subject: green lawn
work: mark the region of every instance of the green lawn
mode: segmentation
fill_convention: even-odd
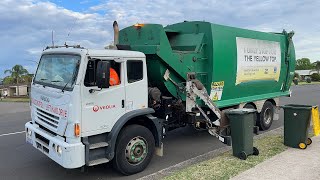
[[[231,151],[224,153],[217,157],[189,167],[173,174],[173,175],[163,178],[169,180],[173,180],[188,179],[192,180],[195,179],[200,180],[211,179],[209,180],[216,179],[229,179],[235,176],[244,171],[249,169],[266,160],[282,152],[288,148],[283,144],[283,136],[277,135],[271,135],[269,136],[263,137],[254,141],[254,146],[258,148],[260,152],[259,156],[249,156],[247,160],[241,160],[233,156]]]
[[[320,84],[320,82],[313,82],[309,83],[305,82],[299,82],[298,85],[307,85]],[[294,85],[293,82],[292,85]]]
[[[29,102],[30,99],[28,98],[0,98],[0,102]]]

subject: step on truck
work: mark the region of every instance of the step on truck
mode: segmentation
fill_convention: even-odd
[[[245,107],[257,109],[256,125],[262,130],[269,129],[273,121],[278,118],[277,111],[280,96],[290,96],[290,86],[293,78],[295,65],[295,53],[292,40],[293,32],[267,33],[219,25],[206,22],[195,21],[174,24],[164,27],[158,24],[135,24],[120,31],[116,22],[114,24],[114,34],[115,50],[101,50],[87,49],[80,46],[48,46],[42,53],[31,87],[31,121],[25,124],[27,142],[65,168],[70,169],[96,165],[111,162],[117,170],[126,175],[134,174],[145,169],[154,154],[163,155],[163,139],[168,131],[187,126],[192,126],[199,130],[206,130],[222,142],[228,144],[229,123],[224,114],[225,110]],[[110,73],[111,69],[119,75],[119,84],[110,84]]]

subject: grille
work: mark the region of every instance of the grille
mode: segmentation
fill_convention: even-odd
[[[37,119],[50,127],[55,129],[56,130],[58,128],[59,124],[59,117],[52,114],[44,111],[38,108],[37,109]]]
[[[36,141],[36,145],[38,149],[43,151],[44,152],[48,154],[49,152],[49,147],[50,141],[44,137],[36,133],[35,132]]]

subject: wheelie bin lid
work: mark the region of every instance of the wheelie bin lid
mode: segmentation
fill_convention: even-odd
[[[256,111],[256,109],[242,108],[240,109],[233,109],[226,112],[226,114],[244,114],[255,113]]]
[[[292,104],[288,104],[286,105],[280,106],[281,108],[286,109],[300,109],[309,110],[310,109],[311,110],[313,106],[311,105],[306,105]]]

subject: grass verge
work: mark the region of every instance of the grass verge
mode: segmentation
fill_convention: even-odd
[[[173,174],[173,175],[163,178],[166,180],[194,179],[200,180],[205,179],[229,179],[248,169],[249,169],[266,160],[282,152],[288,148],[283,144],[283,136],[277,135],[272,135],[264,137],[254,140],[254,146],[258,148],[260,152],[259,156],[250,156],[244,161],[232,156],[232,151],[227,152],[217,157],[207,161],[191,166]]]
[[[320,84],[320,82],[313,82],[309,83],[305,82],[300,82],[299,81],[298,86],[301,85],[309,85]],[[293,82],[292,85],[294,85]]]
[[[0,98],[0,102],[29,102],[30,99],[28,98],[2,98],[1,100]]]

